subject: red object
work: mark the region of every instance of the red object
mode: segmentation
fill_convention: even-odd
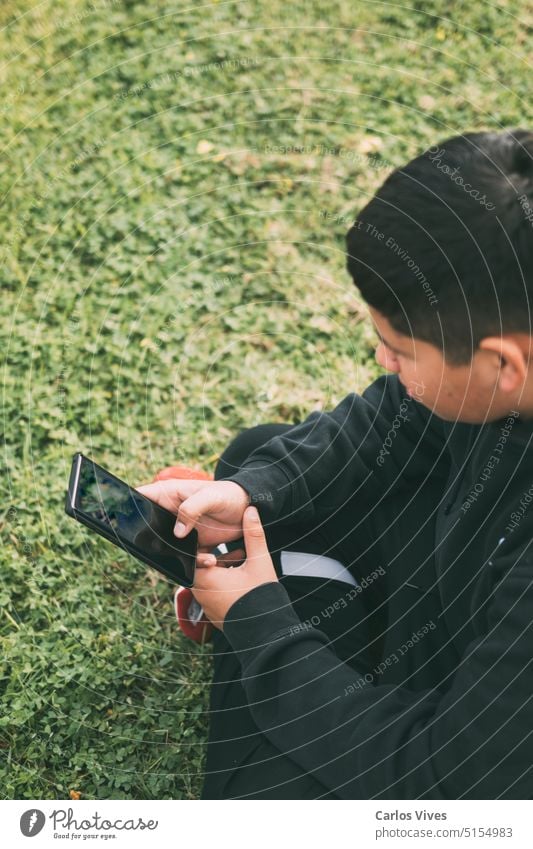
[[[190,619],[190,606],[196,604],[191,590],[184,587],[177,587],[174,598],[175,613],[180,628],[184,635],[196,642],[205,644],[210,638],[213,631],[213,626],[203,612],[197,623]],[[213,480],[213,475],[205,471],[184,466],[170,466],[159,471],[153,481],[173,479],[202,480]]]
[[[174,600],[176,617],[179,625],[184,635],[194,641],[202,644],[208,641],[211,637],[213,630],[213,626],[203,612],[199,620],[195,622],[189,619],[191,603],[195,602],[193,595],[190,589],[183,587],[178,587],[175,593]]]
[[[158,472],[154,479],[156,481],[171,479],[204,480],[213,480],[213,475],[203,470],[194,469],[184,466],[169,466]]]

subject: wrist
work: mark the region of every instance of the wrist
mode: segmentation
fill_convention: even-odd
[[[239,483],[235,481],[227,481],[237,488],[238,492],[238,497],[243,506],[243,511],[250,505],[252,500],[250,494],[246,488]]]
[[[244,498],[246,502],[246,506],[248,506],[251,502],[251,496],[249,492],[244,486],[239,483],[235,482],[236,484],[242,492]]]

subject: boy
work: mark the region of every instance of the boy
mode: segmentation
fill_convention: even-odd
[[[359,395],[351,392],[332,412],[315,412],[298,425],[265,425],[242,432],[223,454],[213,482],[167,481],[142,490],[177,514],[184,534],[196,525],[201,543],[194,595],[216,627],[210,737],[204,798],[388,798],[392,799],[533,798],[533,551],[531,546],[533,483],[533,372],[530,367],[533,282],[533,133],[469,133],[435,146],[389,176],[348,233],[348,269],[368,306],[379,337],[376,359],[388,372]],[[243,536],[247,559],[241,568],[226,570],[212,565],[211,546]]]

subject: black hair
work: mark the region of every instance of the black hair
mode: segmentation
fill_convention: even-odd
[[[397,332],[418,338],[437,346],[451,365],[468,363],[483,337],[510,332],[522,332],[532,335],[531,310],[533,303],[533,131],[517,130],[499,133],[489,132],[469,133],[443,141],[393,172],[358,216],[347,235],[348,269],[366,302],[383,314]]]

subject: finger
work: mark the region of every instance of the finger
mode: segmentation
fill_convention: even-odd
[[[178,520],[175,525],[174,532],[177,537],[181,538],[187,535],[193,528],[197,526],[203,514],[219,507],[220,497],[217,493],[214,495],[212,490],[209,486],[207,490],[201,490],[191,495],[182,502],[178,509]]]
[[[243,549],[239,549],[223,554],[216,555],[206,554],[202,555],[198,553],[196,561],[197,568],[208,568],[211,566],[225,567],[224,568],[241,566],[245,562],[246,554]]]
[[[268,549],[264,531],[257,508],[251,506],[246,508],[243,515],[243,529],[247,560],[258,558],[267,557],[270,561],[270,553]]]
[[[196,564],[198,568],[204,568],[217,565],[217,558],[215,555],[208,553],[197,553],[196,560]]]
[[[181,479],[174,478],[154,482],[137,487],[137,491],[174,513],[177,514],[180,504],[194,493],[212,485],[212,481]]]
[[[146,497],[173,513],[177,514],[180,505],[186,496],[182,489],[180,480],[175,479],[151,483],[137,487],[136,490]]]

